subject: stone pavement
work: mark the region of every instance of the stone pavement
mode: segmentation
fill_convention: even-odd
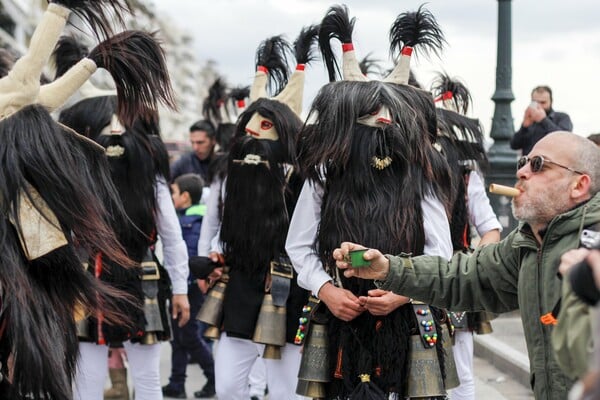
[[[532,400],[533,396],[528,383],[528,373],[525,374],[526,384],[523,384],[523,377],[514,378],[512,372],[520,370],[508,368],[502,369],[497,358],[489,360],[490,352],[484,357],[476,355],[474,361],[476,399],[495,400]],[[487,344],[498,345],[504,340],[510,343],[522,343],[521,349],[511,349],[515,352],[525,351],[521,328],[521,334],[519,338],[518,328],[513,326],[516,319],[520,328],[520,318],[516,315],[509,315],[500,317],[492,322],[495,332],[488,335],[475,336],[475,342],[476,354],[485,346],[480,344],[482,338],[486,339]],[[188,365],[188,378],[186,384],[187,399],[193,399],[193,392],[201,389],[205,382],[205,378],[197,364]],[[169,343],[163,343],[161,355],[161,381],[163,385],[167,383],[170,370],[170,347]],[[501,350],[509,353],[507,344]],[[527,359],[526,352],[519,354]]]
[[[492,365],[509,379],[523,388],[526,388],[526,393],[508,397],[511,399],[533,399],[533,394],[530,389],[529,376],[529,362],[521,320],[518,311],[501,315],[492,321],[493,333],[489,334],[474,336],[474,351],[476,358],[484,359]]]

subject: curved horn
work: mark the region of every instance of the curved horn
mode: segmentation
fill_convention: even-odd
[[[305,77],[305,64],[298,64],[295,71],[290,78],[286,86],[274,99],[286,104],[296,115],[300,116],[302,111],[302,106]]]
[[[39,91],[41,74],[60,36],[65,25],[70,12],[67,8],[54,4],[49,4],[47,9],[43,16],[41,21],[34,31],[27,53],[16,62],[8,75],[0,80],[0,118],[6,117],[35,101]]]
[[[268,69],[263,66],[258,66],[256,70],[255,78],[251,87],[250,92],[249,98],[253,103],[256,99],[267,97],[266,87],[268,80]]]
[[[343,52],[342,61],[343,66],[342,71],[344,80],[353,81],[370,81],[362,72],[354,50],[354,47],[352,43],[346,43],[342,45]]]
[[[394,68],[390,73],[383,81],[388,82],[400,84],[407,84],[409,79],[410,71],[410,63],[412,52],[413,51],[412,47],[406,46],[401,51],[400,59]]]
[[[37,102],[46,108],[50,112],[52,112],[64,104],[93,74],[97,69],[95,62],[89,58],[84,58],[60,77],[54,81],[41,87],[38,96]]]

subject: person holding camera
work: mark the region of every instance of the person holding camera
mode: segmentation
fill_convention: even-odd
[[[559,322],[552,335],[553,343],[558,361],[562,368],[567,370],[574,369],[578,371],[585,370],[584,374],[579,374],[580,380],[574,385],[569,394],[569,399],[576,400],[590,400],[600,398],[600,347],[597,340],[600,334],[600,310],[598,306],[600,299],[600,233],[597,225],[593,231],[586,231],[594,239],[589,245],[569,251],[562,255],[559,270],[567,283],[563,284],[563,302],[562,311],[558,316]],[[593,307],[589,313],[591,318],[581,318],[579,308],[587,306]],[[568,342],[580,341],[579,347],[583,352],[571,352]]]
[[[511,148],[515,150],[521,150],[523,155],[527,155],[538,141],[549,133],[556,131],[572,131],[573,125],[568,114],[561,112],[554,111],[552,107],[553,100],[551,87],[546,86],[536,86],[531,93],[531,104],[525,109],[523,120],[520,128],[512,137],[510,143]]]
[[[377,287],[430,304],[452,310],[484,310],[499,313],[520,309],[530,362],[531,383],[536,399],[565,399],[576,377],[560,369],[551,345],[551,336],[556,324],[555,312],[561,296],[562,281],[557,274],[561,256],[569,250],[578,248],[582,231],[600,223],[600,148],[590,145],[588,139],[568,132],[553,132],[541,139],[527,156],[520,158],[517,167],[517,188],[520,192],[512,200],[513,214],[521,223],[501,241],[477,248],[471,255],[456,253],[451,260],[436,256],[383,255],[379,250],[369,249],[362,258],[371,262],[367,267],[353,268],[345,261],[348,252],[365,247],[345,241],[333,254],[337,266],[344,271],[344,276],[376,280]],[[579,319],[589,319],[589,311],[587,306],[580,308]]]

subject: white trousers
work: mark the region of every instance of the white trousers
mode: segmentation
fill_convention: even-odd
[[[218,346],[215,352],[215,371],[217,396],[219,400],[247,400],[250,396],[249,392],[248,379],[250,372],[258,357],[261,357],[265,346],[255,343],[250,340],[230,337],[224,332],[220,337]],[[281,348],[281,360],[264,359],[266,370],[267,382],[269,390],[269,398],[291,400],[305,398],[295,394],[297,379],[301,357],[301,347],[287,344]]]
[[[455,330],[455,343],[452,348],[460,384],[457,388],[450,390],[450,396],[451,400],[475,400],[475,391],[473,367],[473,334],[471,331],[463,330]]]
[[[262,357],[258,357],[254,363],[252,367],[249,375],[248,382],[250,387],[249,392],[250,397],[256,397],[262,400],[264,397],[265,390],[267,386],[267,382],[266,367],[265,361]]]
[[[161,347],[160,343],[149,345],[133,344],[128,341],[123,343],[127,356],[129,367],[127,373],[131,374],[135,390],[135,400],[163,400],[160,382],[160,353]],[[80,357],[78,361],[74,385],[74,400],[103,400],[104,388],[108,373],[108,346],[89,343],[80,342],[79,348],[80,352]]]

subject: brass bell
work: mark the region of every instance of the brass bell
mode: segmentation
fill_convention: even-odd
[[[160,312],[159,304],[157,298],[147,298],[147,296],[144,300],[144,317],[146,321],[145,330],[148,331],[163,331],[164,329]]]
[[[86,319],[76,320],[76,330],[78,338],[83,339],[90,339],[89,328],[89,321]]]
[[[316,382],[330,382],[329,368],[328,337],[327,326],[323,324],[319,324],[312,322],[309,326],[309,328],[302,351],[300,366],[298,374],[298,378],[301,380]]]
[[[321,382],[307,381],[302,379],[298,379],[296,390],[296,394],[313,399],[324,399],[326,396],[326,389],[325,384]]]
[[[281,348],[280,346],[272,345],[265,345],[265,346],[262,357],[265,359],[270,359],[277,360],[281,359]]]
[[[155,332],[146,332],[142,337],[140,341],[141,344],[145,345],[149,345],[156,344],[159,342],[157,336]]]
[[[453,353],[452,344],[452,340],[449,333],[449,330],[446,325],[442,325],[442,335],[443,345],[445,356],[445,376],[446,374],[445,383],[445,389],[447,390],[458,387],[460,383]]]
[[[221,324],[223,315],[223,302],[226,285],[224,282],[218,281],[215,285],[208,293],[202,306],[197,314],[196,319],[204,322],[209,325],[218,326]]]
[[[220,338],[220,333],[221,335],[220,329],[216,326],[209,326],[204,332],[203,336],[208,339],[217,340]]]
[[[419,335],[410,335],[408,383],[408,392],[407,397],[414,398],[426,398],[438,396],[445,396],[446,394],[443,381],[436,347],[425,348]]]
[[[485,320],[487,321],[481,321],[477,327],[475,331],[478,334],[488,334],[493,332],[493,329],[490,321]]]
[[[474,331],[478,334],[488,334],[493,332],[492,325],[490,321],[496,318],[498,315],[488,312],[484,311],[475,312],[475,327]]]
[[[84,307],[79,303],[77,303],[74,308],[74,318],[76,326],[76,330],[78,338],[86,339],[90,338],[89,330],[89,326],[88,315]]]
[[[257,343],[281,347],[285,345],[286,341],[286,308],[273,305],[273,299],[271,294],[265,294],[261,307],[252,340]],[[263,358],[280,359],[280,354],[267,345],[263,354]],[[278,356],[279,358],[271,358]]]

